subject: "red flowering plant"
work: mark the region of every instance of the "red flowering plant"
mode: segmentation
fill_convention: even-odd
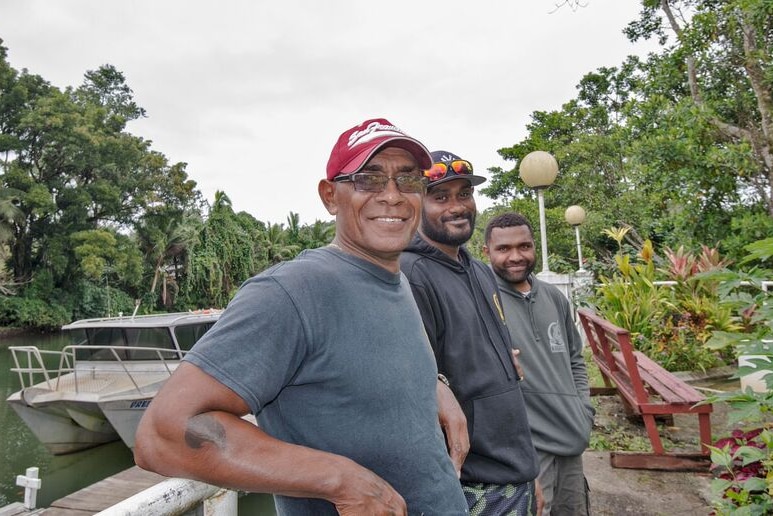
[[[773,432],[765,428],[758,428],[748,431],[735,429],[730,437],[719,439],[711,449],[712,471],[715,477],[712,482],[712,492],[719,497],[714,500],[715,515],[740,514],[759,515],[770,514],[773,510]]]

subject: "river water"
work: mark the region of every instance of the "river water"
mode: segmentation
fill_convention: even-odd
[[[20,388],[19,376],[11,373],[12,359],[8,346],[36,345],[41,349],[60,349],[70,341],[62,334],[46,335],[28,335],[0,336],[0,508],[12,502],[24,502],[24,489],[16,486],[16,476],[24,474],[28,467],[38,467],[42,485],[37,497],[37,507],[46,507],[55,500],[134,465],[132,453],[122,442],[118,441],[68,455],[52,456],[40,443],[5,401],[8,396]],[[263,494],[252,494],[239,499],[239,514],[262,516],[275,516],[271,496]]]

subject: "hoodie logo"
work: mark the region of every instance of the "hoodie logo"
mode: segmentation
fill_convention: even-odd
[[[552,322],[548,327],[548,333],[550,348],[552,353],[566,353],[566,345],[563,338],[558,322]]]
[[[505,317],[500,302],[499,297],[497,293],[492,294],[493,302],[497,310],[500,317],[501,322],[506,325]]]

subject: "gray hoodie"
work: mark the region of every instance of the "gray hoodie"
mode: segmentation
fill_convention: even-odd
[[[561,456],[575,456],[581,454],[588,444],[595,411],[590,402],[589,389],[586,366],[582,353],[582,342],[573,320],[571,308],[567,299],[555,286],[541,281],[532,275],[529,279],[532,291],[526,296],[513,289],[509,283],[498,277],[497,281],[501,292],[503,307],[513,346],[521,350],[519,360],[524,370],[523,392],[526,403],[533,442],[537,450]]]

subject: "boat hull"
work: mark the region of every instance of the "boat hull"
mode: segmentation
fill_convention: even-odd
[[[71,406],[67,407],[62,403],[48,405],[32,406],[26,404],[19,391],[7,399],[8,404],[50,453],[57,455],[68,454],[118,440],[120,436],[105,419],[102,425],[96,425],[93,416],[86,414],[92,410],[84,411],[84,407]],[[81,420],[90,419],[89,428],[80,425],[70,415],[79,412],[83,413]],[[92,409],[99,409],[95,405]]]
[[[136,430],[143,415],[152,400],[152,396],[144,399],[137,398],[103,401],[99,403],[100,408],[111,425],[119,435],[121,439],[130,449],[134,449]]]

